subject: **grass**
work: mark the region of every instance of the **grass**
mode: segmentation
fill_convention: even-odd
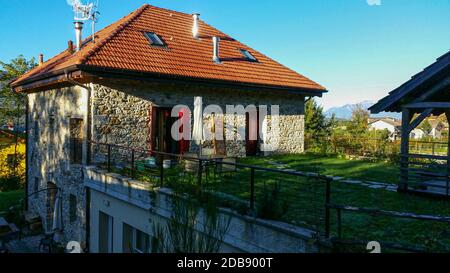
[[[329,155],[303,154],[299,154],[297,155],[284,155],[265,158],[259,157],[252,157],[240,160],[244,163],[254,165],[258,165],[266,167],[271,167],[267,164],[267,160],[271,160],[285,164],[291,168],[299,171],[314,172],[326,175],[330,175],[360,180],[372,181],[399,184],[400,169],[398,165],[388,162],[376,162],[360,160],[347,160],[337,156]]]
[[[22,190],[18,190],[16,191],[4,192],[0,192],[0,214],[3,212],[7,211],[11,206],[15,205],[20,204],[20,200],[24,197],[24,191]]]
[[[258,211],[257,216],[262,218],[282,221],[305,227],[323,231],[325,227],[325,182],[316,178],[301,177],[273,172],[255,171],[255,205]],[[347,212],[342,212],[342,232],[343,238],[355,240],[387,242],[400,244],[432,252],[450,252],[450,225],[436,222],[414,220]],[[387,191],[383,189],[372,189],[358,185],[351,185],[339,182],[333,182],[331,200],[333,204],[419,214],[446,216],[450,216],[450,206],[448,201],[441,201],[427,198]],[[359,179],[393,183],[398,182],[398,167],[387,163],[376,163],[364,161],[351,161],[338,158],[307,154],[301,155],[278,156],[270,158],[249,158],[241,160],[243,163],[265,167],[274,168],[267,163],[267,159],[284,163],[294,169]],[[250,197],[250,170],[243,168],[232,174],[216,175],[212,172],[207,176],[203,174],[202,181],[203,189],[221,193],[221,206],[230,207],[247,214]],[[165,170],[165,185],[170,187],[180,183],[197,187],[197,177],[193,174],[187,174],[178,166],[169,170]],[[337,236],[337,216],[336,211],[332,211],[331,219],[332,235]],[[158,183],[157,179],[149,177],[146,180]],[[228,196],[239,197],[238,201]],[[355,251],[364,251],[364,247]]]

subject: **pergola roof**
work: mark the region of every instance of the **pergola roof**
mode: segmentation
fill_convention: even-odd
[[[384,97],[369,109],[373,114],[379,113],[384,111],[391,112],[401,112],[402,105],[421,102],[431,99],[434,101],[443,102],[450,102],[450,52],[448,52],[437,59],[434,63],[427,67],[421,72],[412,77],[411,79],[396,89],[390,92],[388,96]]]

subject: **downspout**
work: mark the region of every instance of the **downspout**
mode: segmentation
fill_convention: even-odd
[[[25,140],[26,154],[25,163],[26,161],[25,168],[25,211],[28,211],[29,206],[28,201],[29,200],[28,196],[29,188],[28,190],[29,184],[29,145],[28,147],[29,142],[28,137],[29,139],[29,108],[28,95],[26,95],[25,100],[26,105],[25,126],[26,133],[25,134]]]
[[[87,108],[88,117],[87,124],[88,128],[87,137],[88,141],[92,141],[93,129],[93,111],[92,102],[93,102],[92,98],[94,91],[94,84],[90,82],[90,88],[87,88],[88,92],[88,100],[87,104],[88,110]],[[91,193],[89,188],[86,188],[86,206],[85,204],[86,211],[85,216],[86,214],[86,236],[85,240],[86,244],[86,252],[90,252],[90,217]],[[90,142],[88,142],[87,155],[87,164],[90,164],[91,153],[91,149]]]

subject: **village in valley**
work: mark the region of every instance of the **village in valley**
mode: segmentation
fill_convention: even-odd
[[[405,69],[390,85],[380,82],[376,95],[360,87],[370,101],[364,101],[353,91],[340,95],[342,81],[357,85],[365,67],[333,66],[333,62],[315,65],[323,57],[311,58],[301,55],[295,68],[280,63],[284,51],[266,50],[274,45],[245,37],[247,29],[221,25],[221,15],[191,12],[194,6],[176,1],[165,1],[163,6],[131,3],[119,9],[120,16],[95,1],[62,1],[57,8],[72,16],[63,34],[59,28],[40,30],[72,38],[59,47],[60,52],[43,48],[38,55],[14,50],[14,58],[0,54],[0,253],[119,253],[150,254],[173,253],[367,253],[450,253],[450,99],[450,52],[441,49],[448,37],[429,46],[438,54],[416,63],[408,59],[410,70]],[[390,9],[393,1],[355,0],[353,4],[371,16]],[[329,51],[318,47],[307,55],[329,54],[328,58],[357,58],[359,52]],[[216,268],[211,260],[195,260],[182,256],[180,268]],[[231,266],[268,267],[276,258],[254,260],[236,259]],[[306,0],[291,4],[315,12],[326,8]],[[238,17],[242,23],[258,28],[260,17]],[[393,39],[391,29],[368,29],[376,35],[386,35],[386,40]],[[296,37],[269,34],[286,44]],[[348,78],[335,81],[335,73],[345,69]],[[203,1],[203,11],[221,4]],[[419,7],[424,4],[411,3],[417,18]],[[57,38],[39,44],[50,48]],[[301,22],[314,29],[313,19]],[[426,25],[418,31],[430,32]],[[407,37],[399,31],[398,40]],[[398,19],[399,30],[403,23]]]

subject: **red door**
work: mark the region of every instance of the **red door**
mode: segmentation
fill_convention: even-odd
[[[256,116],[256,120],[250,120],[250,114],[246,112],[246,152],[247,156],[256,156],[259,152],[259,112],[257,109]]]

